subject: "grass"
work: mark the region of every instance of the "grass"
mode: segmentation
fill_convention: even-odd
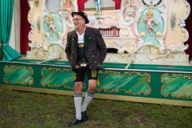
[[[118,101],[106,100],[94,99],[90,105],[88,109],[88,113],[90,116],[90,120],[82,123],[74,128],[192,128],[192,108],[186,107],[166,105],[149,104],[137,103]],[[67,96],[44,94],[28,92],[21,92],[13,91],[5,89],[0,89],[0,128],[66,128],[69,121],[74,117],[74,111],[73,96]]]

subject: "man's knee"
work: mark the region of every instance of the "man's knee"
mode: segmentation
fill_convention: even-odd
[[[95,89],[96,89],[97,81],[95,80],[90,80],[89,82],[88,91],[92,93],[94,93]]]
[[[81,93],[82,91],[83,83],[81,82],[75,82],[75,84],[74,89],[75,93]]]

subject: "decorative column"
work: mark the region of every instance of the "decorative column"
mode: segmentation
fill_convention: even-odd
[[[85,6],[85,2],[89,1],[87,0],[79,0],[77,1],[78,7],[78,11],[84,11],[85,7],[84,4]]]
[[[113,0],[115,3],[115,9],[120,9],[121,4],[121,0]]]
[[[188,31],[190,36],[189,35],[189,40],[185,43],[189,45],[189,47],[186,51],[186,53],[190,56],[191,62],[192,60],[192,35],[191,37],[192,33],[192,11],[191,11],[189,16],[187,20],[186,21],[186,27]],[[192,8],[192,1],[188,0],[188,2]]]
[[[21,32],[20,37],[20,50],[21,54],[26,54],[26,53],[29,49],[28,42],[29,42],[28,38],[28,34],[30,30],[30,26],[28,22],[28,17],[27,19],[29,10],[28,0],[21,0],[21,29],[20,34]]]

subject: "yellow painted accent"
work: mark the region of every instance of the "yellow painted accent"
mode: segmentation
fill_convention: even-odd
[[[192,107],[192,101],[187,101],[173,100],[165,99],[149,98],[138,97],[126,96],[111,95],[105,94],[97,94],[96,93],[95,98],[101,99],[118,100],[124,101],[137,102],[148,103],[163,104],[170,105],[185,106]],[[38,92],[43,93],[56,94],[63,95],[67,95],[71,96],[73,95],[73,91],[65,91],[49,89],[38,88],[26,87],[16,86],[6,85],[2,85],[4,86],[0,86],[0,88],[6,88],[14,90],[27,91]]]

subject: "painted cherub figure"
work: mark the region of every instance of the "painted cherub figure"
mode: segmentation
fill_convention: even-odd
[[[141,38],[141,43],[150,44],[160,47],[163,46],[163,42],[162,38],[164,31],[165,27],[165,23],[160,11],[157,9],[152,8],[148,9],[147,9],[142,12],[141,13],[140,17],[137,23],[137,27],[138,31],[139,32],[142,39]]]
[[[155,32],[153,27],[155,26],[153,25],[157,25],[157,24],[154,19],[154,15],[152,11],[150,11],[150,10],[146,12],[146,14],[147,18],[145,22],[148,30],[150,32]]]
[[[74,10],[74,6],[72,1],[70,0],[65,0],[63,4],[63,8],[61,9],[64,11],[68,11],[71,15],[71,12],[75,11]]]
[[[56,26],[54,25],[54,21],[53,17],[49,15],[47,18],[47,25],[50,31],[51,32],[55,32],[56,30]]]

